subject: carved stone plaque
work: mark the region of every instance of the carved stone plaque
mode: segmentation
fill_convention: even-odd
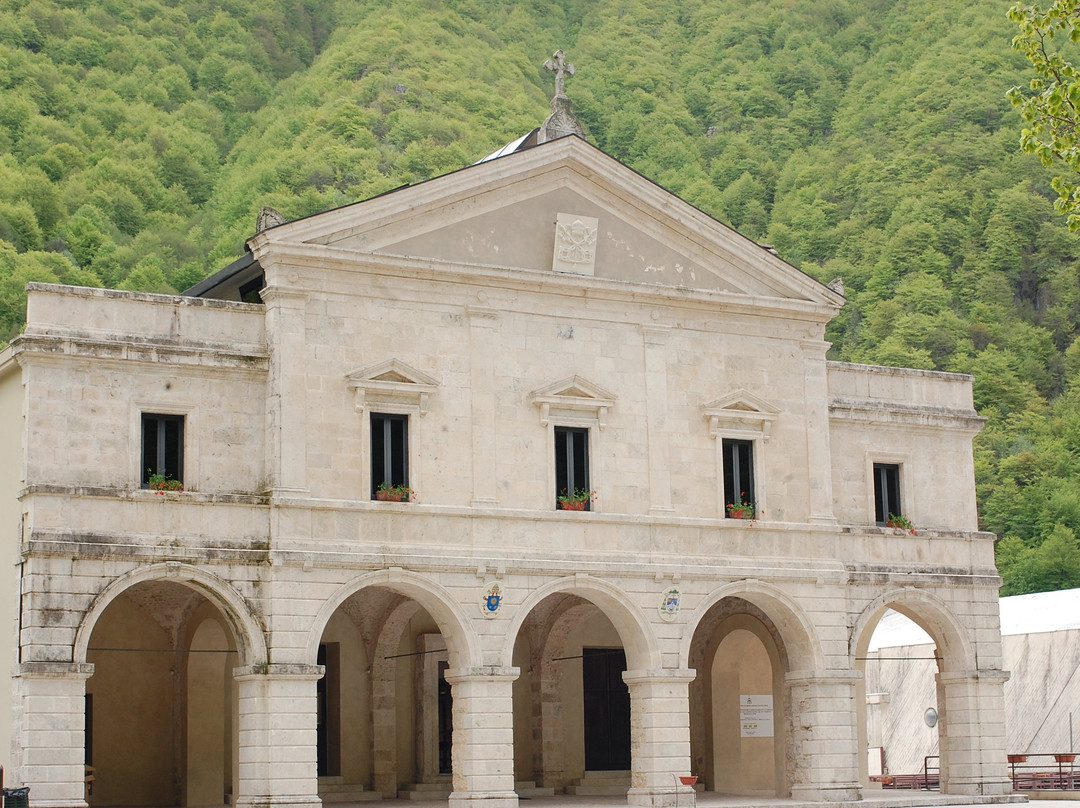
[[[557,213],[553,267],[553,271],[590,275],[594,275],[598,225],[598,218],[571,214]]]

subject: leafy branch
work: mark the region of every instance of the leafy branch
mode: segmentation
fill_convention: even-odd
[[[1020,145],[1024,152],[1037,155],[1046,167],[1060,161],[1072,172],[1053,177],[1052,186],[1058,196],[1054,209],[1066,216],[1071,230],[1080,230],[1080,71],[1054,47],[1055,41],[1065,39],[1074,44],[1080,41],[1080,0],[1054,0],[1045,10],[1038,4],[1017,3],[1008,11],[1008,19],[1020,28],[1012,41],[1013,48],[1024,55],[1036,70],[1026,90],[1017,84],[1006,93],[1011,103],[1018,108],[1026,125],[1021,132]]]

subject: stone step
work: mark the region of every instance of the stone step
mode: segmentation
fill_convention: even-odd
[[[515,791],[520,798],[524,798],[549,797],[554,796],[554,789],[550,787],[540,787],[536,786],[535,781],[517,781],[515,784]]]
[[[334,791],[328,792],[320,791],[319,797],[324,804],[354,803],[368,801],[378,801],[382,799],[381,794],[377,792],[362,789],[364,787],[357,787],[352,789],[343,789],[339,791]]]
[[[626,794],[630,786],[630,771],[587,771],[584,777],[574,781],[566,790],[567,794],[582,796],[622,796]]]
[[[410,784],[398,792],[398,798],[412,801],[448,799],[452,791],[452,781],[448,777],[434,782],[426,783],[416,783]]]
[[[579,785],[573,784],[566,787],[566,792],[568,795],[581,796],[625,796],[629,788],[629,784],[621,785]]]
[[[623,784],[629,787],[630,781],[630,772],[627,770],[614,770],[608,771],[599,770],[595,771],[586,771],[583,777],[574,782],[586,785],[596,785]]]
[[[381,794],[366,789],[365,785],[345,782],[342,776],[319,777],[319,795],[323,803],[346,803],[381,800]]]

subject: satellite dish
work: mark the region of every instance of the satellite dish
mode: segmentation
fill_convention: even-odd
[[[931,707],[926,710],[923,717],[926,725],[930,728],[934,728],[938,722],[938,714],[935,708]]]

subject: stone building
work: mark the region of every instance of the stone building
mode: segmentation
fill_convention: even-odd
[[[2,669],[14,672],[0,704],[7,784],[29,784],[34,806],[83,806],[85,764],[92,767],[91,805],[211,805],[312,807],[331,800],[448,793],[451,806],[516,806],[519,794],[625,792],[631,805],[692,805],[695,792],[677,776],[696,774],[707,791],[831,801],[858,799],[867,780],[865,695],[860,668],[875,621],[890,607],[913,617],[936,641],[943,791],[992,797],[1007,792],[994,537],[977,531],[971,440],[980,428],[968,376],[827,362],[825,328],[844,298],[573,135],[526,148],[363,202],[261,230],[243,258],[181,297],[33,284],[25,332],[0,354],[0,508],[4,553]],[[559,496],[584,490],[582,510],[561,510]],[[379,488],[412,491],[408,501],[381,501]],[[907,516],[917,532],[886,526],[890,513]]]

